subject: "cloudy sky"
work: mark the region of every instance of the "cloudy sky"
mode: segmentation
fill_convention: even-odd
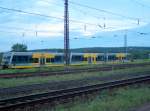
[[[148,0],[70,0],[69,6],[70,20],[70,48],[89,47],[118,47],[123,46],[124,42],[124,35],[127,34],[128,38],[128,46],[150,46],[150,39],[149,35],[150,23],[149,25],[150,19],[150,1]],[[0,0],[0,51],[6,51],[10,50],[11,46],[16,43],[20,43],[27,44],[28,48],[31,49],[54,48],[63,48],[63,28],[64,4],[64,0]]]

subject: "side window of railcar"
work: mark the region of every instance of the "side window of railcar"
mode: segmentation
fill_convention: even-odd
[[[83,61],[84,60],[83,56],[79,55],[73,55],[72,57],[72,61]]]
[[[88,58],[83,58],[83,61],[88,61]]]
[[[46,63],[50,63],[51,61],[51,59],[50,58],[46,58]]]
[[[22,63],[29,63],[28,58],[30,57],[26,56],[22,56],[21,59]]]
[[[32,63],[39,63],[39,58],[32,58]]]
[[[55,58],[52,58],[51,61],[53,64],[55,62]]]
[[[29,59],[29,63],[39,63],[37,62],[38,60],[37,59],[39,58],[32,58],[32,56],[28,56],[30,57],[27,59]]]
[[[10,60],[11,57],[9,56],[4,56],[3,60],[4,58],[5,62],[6,60]]]
[[[62,56],[58,56],[60,55],[56,56],[55,57],[55,62],[59,62],[58,63],[63,61],[64,57]]]
[[[13,56],[12,63],[14,64],[18,62],[17,56]]]
[[[110,60],[115,60],[115,56],[113,55],[112,55],[107,58]]]
[[[28,63],[28,56],[22,56],[17,55],[13,56],[12,62],[13,64],[16,63]]]
[[[98,56],[96,59],[96,61],[104,61],[104,56]]]
[[[20,63],[29,63],[29,56],[24,56],[17,55],[13,56],[12,62],[13,64]]]
[[[62,62],[62,56],[55,56],[55,58],[46,58],[46,62],[48,63],[61,62]]]

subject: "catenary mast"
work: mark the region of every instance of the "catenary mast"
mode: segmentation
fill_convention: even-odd
[[[68,4],[68,0],[64,0],[64,7],[65,5],[64,10],[64,62],[67,67],[70,63],[70,52],[69,37],[69,17]]]

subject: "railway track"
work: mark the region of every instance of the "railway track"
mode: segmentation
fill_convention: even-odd
[[[31,77],[44,76],[59,75],[71,74],[75,73],[86,72],[90,72],[103,71],[107,71],[121,69],[129,68],[133,67],[137,67],[150,65],[150,63],[141,63],[139,64],[125,64],[111,65],[102,67],[88,68],[72,69],[71,69],[56,71],[41,72],[25,73],[18,73],[4,74],[0,74],[0,78],[16,78],[27,77]]]
[[[145,75],[147,76],[139,76],[126,79],[113,81],[104,83],[102,84],[98,84],[85,86],[72,88],[59,90],[45,93],[37,94],[33,95],[25,96],[14,98],[7,99],[3,100],[0,100],[0,111],[13,111],[15,109],[32,106],[32,107],[37,104],[41,104],[48,103],[58,100],[56,101],[63,99],[63,100],[68,98],[72,98],[78,96],[80,96],[84,94],[91,94],[91,93],[107,89],[113,89],[111,88],[121,87],[134,84],[141,83],[145,82],[150,81],[150,75]]]

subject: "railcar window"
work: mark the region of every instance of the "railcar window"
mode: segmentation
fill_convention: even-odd
[[[5,56],[4,59],[6,60],[8,60],[12,57],[9,56]]]
[[[39,63],[39,59],[37,58],[33,58],[32,61],[32,63]]]
[[[79,55],[75,56],[72,56],[72,61],[83,61],[84,60],[83,56],[77,56]]]
[[[20,56],[17,55],[15,56],[13,56],[12,63],[30,63],[30,56],[22,56],[18,55]]]
[[[50,63],[51,61],[51,59],[50,58],[46,58],[46,63]]]
[[[88,59],[89,58],[84,58],[83,61],[87,61]]]
[[[104,61],[104,56],[98,56],[96,59],[96,61]]]
[[[57,62],[62,62],[64,57],[65,56],[55,56],[55,57],[54,61]]]
[[[56,62],[58,63],[63,61],[63,56],[55,56],[55,58],[46,58],[46,62],[49,63],[55,63],[53,62],[57,63]]]
[[[54,62],[56,62],[56,60],[57,59],[53,58],[51,60],[52,64]]]
[[[116,60],[116,58],[113,54],[112,56],[108,56],[108,60]]]

